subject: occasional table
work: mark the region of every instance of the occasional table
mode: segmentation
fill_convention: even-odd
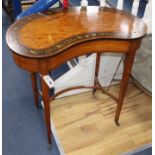
[[[53,9],[26,17],[14,23],[8,30],[6,36],[6,40],[9,48],[12,52],[13,59],[16,64],[23,69],[31,73],[32,87],[34,95],[34,98],[37,108],[39,103],[38,97],[41,95],[43,99],[45,120],[47,128],[48,138],[48,142],[51,143],[51,133],[50,112],[49,103],[57,96],[67,91],[84,88],[92,88],[94,93],[98,89],[110,96],[116,101],[117,107],[115,117],[115,123],[119,126],[119,118],[123,103],[123,99],[127,88],[129,76],[132,68],[136,51],[140,46],[142,39],[146,34],[147,28],[145,24],[142,20],[123,11],[105,7],[92,7],[90,6],[86,8],[76,7],[72,7],[67,10],[60,9]],[[51,71],[65,62],[75,57],[92,53],[97,53],[94,82],[94,86],[81,86],[73,87],[59,91],[52,96],[49,95],[49,88],[44,78]],[[124,70],[120,88],[119,96],[118,98],[104,90],[99,81],[98,76],[101,53],[106,52],[121,53],[125,53]],[[36,73],[40,73],[42,90],[38,91]]]

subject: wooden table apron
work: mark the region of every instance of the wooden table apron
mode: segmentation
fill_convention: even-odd
[[[133,35],[132,28],[126,37],[124,34],[123,29],[120,32],[120,37],[118,37],[114,28],[111,33],[105,32],[99,32],[91,33],[86,31],[85,34],[76,34],[70,36],[74,38],[78,36],[78,41],[73,39],[72,38],[73,42],[69,42],[66,46],[60,46],[60,48],[53,53],[48,52],[42,53],[37,55],[34,53],[29,54],[27,51],[32,49],[29,47],[25,48],[25,44],[22,48],[22,43],[17,41],[20,39],[13,35],[11,35],[14,25],[8,30],[7,35],[7,43],[9,47],[12,52],[13,58],[16,64],[23,69],[30,72],[32,83],[32,85],[36,106],[38,106],[39,101],[38,99],[39,93],[37,85],[36,73],[40,73],[42,77],[45,75],[49,74],[49,72],[65,62],[75,57],[80,56],[86,54],[97,53],[95,73],[94,84],[93,89],[93,93],[95,93],[96,89],[100,89],[104,92],[98,80],[98,76],[99,68],[101,53],[108,52],[119,53],[123,53],[127,56],[125,56],[124,70],[120,88],[119,97],[117,98],[110,94],[109,95],[116,101],[117,105],[115,118],[115,122],[118,126],[119,124],[118,122],[123,103],[124,96],[127,89],[128,81],[131,71],[136,51],[140,46],[142,39],[146,33],[146,27],[144,23],[141,23],[141,20],[137,18],[130,15],[126,15],[135,19],[132,21],[139,20],[139,27],[143,27],[136,33],[134,28],[134,34],[137,33],[137,37]],[[77,87],[65,90],[58,93],[53,97],[49,97],[49,88],[41,77],[42,95],[44,103],[44,111],[47,129],[48,137],[48,142],[51,143],[51,132],[50,115],[50,111],[49,102],[53,99],[58,95],[66,91],[78,88],[85,88],[85,86]],[[107,11],[112,14],[116,14],[121,12],[121,16],[123,16],[122,13],[126,16],[125,12],[112,9],[106,8],[102,10],[103,13]],[[70,12],[79,12],[80,8],[72,8],[63,14],[67,14]],[[85,11],[91,13],[91,9],[102,11],[97,7],[89,7]],[[67,41],[69,39],[64,37],[59,40]],[[49,48],[53,51],[55,43]],[[16,44],[12,41],[13,39],[17,40]],[[42,51],[39,49],[34,49],[37,51]],[[106,26],[105,26],[102,31],[104,31]],[[58,12],[57,9],[54,14]],[[103,33],[102,36],[98,34]],[[121,20],[116,22],[120,22],[121,25]],[[100,29],[97,26],[96,29]],[[23,21],[27,19],[26,17]],[[21,22],[20,20],[17,24]],[[138,34],[139,31],[142,32]],[[84,35],[89,34],[86,36]]]

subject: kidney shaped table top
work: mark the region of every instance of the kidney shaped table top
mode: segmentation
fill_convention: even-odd
[[[29,57],[44,57],[53,55],[58,53],[69,47],[81,42],[89,40],[94,40],[100,38],[106,38],[129,39],[134,39],[142,37],[146,34],[146,26],[140,19],[122,11],[120,11],[113,9],[106,8],[100,9],[97,7],[87,7],[87,9],[81,9],[81,7],[76,7],[74,8],[70,8],[67,12],[63,12],[62,9],[58,9],[41,13],[36,14],[26,17],[21,20],[14,23],[9,29],[7,35],[7,41],[9,48],[18,54]]]
[[[121,111],[130,73],[132,68],[136,50],[140,47],[141,40],[146,34],[147,28],[141,19],[123,11],[104,7],[89,7],[85,8],[77,7],[72,7],[65,11],[62,9],[53,9],[26,17],[14,23],[8,30],[6,35],[6,39],[8,46],[12,52],[15,63],[20,67],[30,72],[31,74],[32,86],[36,105],[38,106],[38,92],[36,75],[37,71],[41,75],[42,93],[40,93],[43,98],[46,123],[49,143],[51,143],[51,134],[50,119],[49,102],[51,99],[49,95],[49,89],[44,78],[50,71],[71,58],[90,53],[97,53],[95,74],[93,90],[99,89],[105,92],[99,82],[98,77],[100,58],[102,52],[124,53],[126,55],[125,59],[123,75],[120,88],[119,97],[117,98],[112,95],[107,93],[109,95],[117,102],[117,106],[115,118],[115,121],[118,126],[119,115]],[[71,88],[57,93],[54,95],[56,96],[68,90],[71,90],[75,88]],[[78,88],[85,88],[85,86],[75,87]]]

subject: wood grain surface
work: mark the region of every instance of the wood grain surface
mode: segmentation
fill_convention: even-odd
[[[74,45],[85,41],[92,40],[108,38],[119,39],[134,39],[142,37],[146,34],[147,29],[145,24],[137,17],[135,17],[123,11],[119,10],[108,8],[91,7],[91,6],[86,9],[82,9],[79,7],[70,8],[66,11],[62,11],[62,9],[58,9],[32,15],[14,23],[9,29],[7,33],[7,43],[11,50],[19,54],[27,56],[32,55],[43,55],[48,53],[50,55],[56,54],[64,49]]]
[[[133,150],[142,146],[145,144],[150,144],[152,141],[151,133],[152,135],[151,101],[151,97],[145,94],[130,83],[124,102],[124,106],[122,110],[121,120],[121,124],[119,127],[114,124],[114,118],[116,105],[114,101],[110,98],[102,93],[97,91],[95,95],[90,92],[63,98],[57,99],[51,103],[51,117],[54,122],[58,136],[63,147],[66,155],[118,155],[130,150]],[[109,90],[117,96],[119,89],[119,85],[115,85]]]

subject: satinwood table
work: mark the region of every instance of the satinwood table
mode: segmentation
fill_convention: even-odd
[[[142,39],[146,34],[147,28],[141,19],[123,11],[104,7],[90,7],[92,6],[86,8],[76,7],[69,8],[68,10],[58,9],[53,9],[26,17],[14,23],[8,30],[6,36],[7,43],[9,48],[12,52],[13,59],[18,66],[27,71],[30,72],[35,103],[38,107],[38,96],[41,94],[43,99],[45,120],[47,128],[48,138],[48,142],[51,143],[51,134],[50,113],[49,102],[60,94],[74,89],[87,88],[92,88],[94,93],[98,89],[110,96],[116,101],[117,105],[115,117],[115,123],[119,126],[119,118],[123,103],[123,99],[127,88],[129,76],[132,68],[136,51],[140,46]],[[59,91],[52,96],[49,95],[49,88],[43,77],[49,74],[49,72],[65,62],[75,57],[92,53],[97,53],[96,62],[96,66],[93,86],[81,86],[73,87]],[[125,53],[124,70],[120,88],[119,96],[118,98],[111,94],[106,92],[101,85],[98,78],[99,67],[101,52]],[[41,74],[41,84],[42,88],[41,93],[38,91],[36,73]]]

